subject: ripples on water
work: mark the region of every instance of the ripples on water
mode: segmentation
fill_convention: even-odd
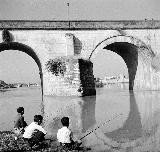
[[[98,126],[99,128],[82,140],[89,146],[92,146],[95,151],[100,151],[107,150],[111,149],[110,145],[112,145],[120,143],[120,147],[119,151],[150,151],[160,149],[160,132],[159,126],[160,122],[160,91],[136,91],[132,92],[128,90],[128,86],[123,85],[119,86],[112,85],[104,88],[97,88],[97,96],[79,97],[61,97],[45,96],[43,104],[44,106],[44,116],[46,120],[46,129],[50,131],[48,132],[56,135],[57,129],[61,127],[60,118],[64,116],[70,116],[70,126],[73,131],[76,138],[81,137]],[[13,124],[13,120],[16,114],[16,108],[22,105],[25,109],[25,120],[29,123],[33,120],[33,116],[38,113],[41,113],[41,92],[40,88],[22,88],[18,89],[13,89],[9,91],[4,92],[0,92],[0,130],[8,130],[12,129]],[[114,115],[119,115],[114,119],[112,119],[116,116]]]

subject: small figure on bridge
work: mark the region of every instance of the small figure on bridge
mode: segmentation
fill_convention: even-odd
[[[14,121],[14,132],[16,136],[15,139],[18,139],[16,138],[24,133],[24,130],[27,125],[26,121],[24,119],[24,115],[23,117],[24,113],[24,108],[23,107],[19,107],[18,109],[17,107],[17,113],[18,113]]]

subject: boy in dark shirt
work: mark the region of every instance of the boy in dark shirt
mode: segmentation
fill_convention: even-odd
[[[17,137],[18,136],[22,134],[23,134],[24,130],[24,129],[27,125],[26,121],[24,119],[24,115],[23,117],[24,112],[24,108],[23,107],[19,107],[18,109],[17,107],[17,113],[18,113],[14,122],[14,131]]]

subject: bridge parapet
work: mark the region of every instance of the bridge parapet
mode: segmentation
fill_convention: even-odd
[[[110,30],[113,29],[160,29],[160,21],[158,20],[121,20],[109,21],[105,20],[101,21],[81,20],[69,21],[56,21],[38,20],[31,20],[33,21],[25,20],[0,20],[0,29],[5,29],[3,28],[12,29],[27,29],[27,30],[31,29],[35,29],[40,30],[40,29],[53,30],[67,30],[89,30],[102,29],[102,30],[106,29]]]

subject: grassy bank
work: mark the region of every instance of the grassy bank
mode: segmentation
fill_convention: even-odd
[[[9,131],[2,131],[4,132],[0,132],[0,152],[62,152],[62,150],[58,147],[58,143],[57,143],[56,139],[51,138],[53,140],[49,139],[44,142],[46,143],[45,146],[37,147],[35,147],[31,148],[28,143],[28,142],[23,139],[24,138],[19,138],[16,140],[15,141],[15,136],[13,132]],[[73,152],[77,152],[75,149]],[[85,152],[85,150],[81,150],[84,152]],[[63,152],[65,152],[64,149]]]
[[[46,141],[46,145],[40,148],[41,147],[34,147],[32,149],[29,145],[27,141],[26,141],[22,138],[18,138],[18,140],[15,140],[15,137],[13,132],[9,131],[2,131],[4,132],[0,132],[0,152],[54,152],[58,151],[57,148],[57,144],[56,140],[48,140]]]

